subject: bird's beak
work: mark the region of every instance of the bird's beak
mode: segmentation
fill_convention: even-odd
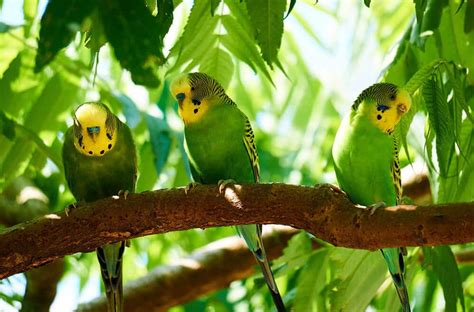
[[[398,104],[398,107],[397,108],[400,114],[403,114],[407,112],[407,106],[404,104]]]
[[[91,127],[87,127],[87,132],[89,136],[94,142],[95,140],[95,139],[98,135],[100,131],[100,126],[95,126]]]

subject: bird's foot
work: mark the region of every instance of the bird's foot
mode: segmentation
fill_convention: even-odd
[[[381,208],[385,208],[388,206],[383,202],[380,202],[373,204],[367,207],[370,211],[370,215],[372,216],[375,212],[377,209]]]
[[[200,184],[201,183],[195,182],[190,182],[184,189],[184,191],[186,195],[194,188]]]
[[[64,211],[66,215],[66,216],[70,216],[69,215],[72,211],[73,209],[77,208],[77,203],[71,203],[73,204],[69,204],[64,210]]]
[[[227,179],[225,180],[219,180],[218,183],[219,192],[220,194],[224,194],[225,190],[229,184],[236,184],[236,181],[232,179]]]
[[[129,194],[129,191],[127,190],[119,190],[117,195],[112,196],[112,198],[116,199],[120,199],[122,196],[124,200],[126,200]]]

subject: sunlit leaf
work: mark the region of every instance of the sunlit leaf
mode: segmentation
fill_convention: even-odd
[[[272,68],[272,64],[276,62],[278,50],[280,49],[282,35],[283,33],[283,20],[286,4],[286,0],[248,0],[246,2],[251,21],[254,29],[254,34],[261,50],[262,55],[267,64]]]

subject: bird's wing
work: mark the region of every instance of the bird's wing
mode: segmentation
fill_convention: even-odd
[[[253,172],[255,180],[255,182],[259,182],[260,176],[260,171],[259,162],[255,141],[254,134],[250,123],[248,119],[246,117],[245,120],[245,133],[243,139],[244,144],[248,155]]]
[[[396,196],[396,200],[397,204],[401,204],[402,194],[401,175],[399,159],[399,151],[398,144],[394,136],[393,145],[394,143],[394,147],[393,151],[394,151],[392,166],[391,170],[393,182],[395,187]]]

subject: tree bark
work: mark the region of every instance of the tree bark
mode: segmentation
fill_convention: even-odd
[[[67,216],[63,213],[51,214],[4,230],[0,235],[0,279],[52,261],[67,254],[93,250],[98,246],[130,238],[179,230],[258,223],[265,224],[282,224],[305,230],[321,239],[338,246],[371,250],[389,247],[408,246],[428,246],[474,242],[474,203],[464,203],[422,206],[405,205],[378,209],[372,216],[369,210],[353,205],[345,195],[329,184],[312,187],[278,184],[231,185],[221,195],[216,186],[199,185],[186,194],[183,188],[160,190],[138,194],[131,194],[126,198],[108,198],[76,208]]]

